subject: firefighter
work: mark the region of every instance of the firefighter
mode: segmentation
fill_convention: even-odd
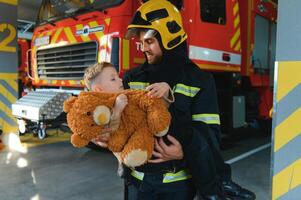
[[[146,57],[146,62],[142,65],[127,73],[124,78],[124,85],[132,88],[132,89],[145,87],[155,93],[159,88],[155,89],[154,85],[159,82],[167,82],[171,88],[174,88],[175,101],[170,107],[170,111],[172,115],[172,124],[168,133],[176,138],[176,142],[167,140],[158,139],[155,146],[154,158],[147,164],[134,170],[132,169],[128,178],[130,183],[129,190],[130,199],[143,199],[150,195],[149,199],[164,199],[160,196],[163,192],[167,195],[166,199],[192,199],[194,195],[191,186],[190,174],[187,169],[192,173],[192,177],[195,185],[201,186],[198,190],[202,195],[204,199],[224,199],[223,193],[219,186],[217,179],[215,166],[212,153],[206,141],[196,128],[191,125],[192,119],[192,114],[198,110],[201,105],[196,102],[202,102],[207,98],[214,102],[216,99],[214,91],[210,94],[206,94],[200,91],[210,86],[214,86],[212,80],[211,76],[199,70],[188,58],[187,53],[186,34],[182,27],[181,15],[175,7],[170,3],[166,1],[153,1],[151,0],[142,5],[137,11],[132,22],[128,27],[128,36],[136,36],[140,39],[143,51]],[[174,191],[190,191],[192,196],[181,197]],[[199,122],[197,126],[200,126],[202,131],[207,131],[205,123]],[[185,160],[177,158],[178,154],[184,155]],[[170,182],[166,181],[164,177],[170,177]],[[210,92],[215,88],[207,88]],[[204,102],[203,107],[207,107]]]
[[[167,82],[174,91],[175,101],[169,108],[172,115],[172,124],[168,133],[176,138],[170,141],[158,139],[155,146],[154,158],[148,164],[131,170],[128,179],[130,183],[129,196],[134,196],[134,199],[161,199],[151,195],[157,195],[163,192],[170,194],[166,199],[177,199],[171,195],[178,190],[185,190],[185,184],[189,185],[190,174],[198,192],[202,199],[224,199],[224,189],[227,193],[227,197],[233,197],[237,199],[255,199],[255,194],[239,186],[231,180],[231,171],[230,166],[225,164],[219,149],[220,125],[214,80],[211,75],[199,69],[188,57],[186,40],[187,36],[183,28],[180,12],[172,4],[167,1],[150,0],[143,4],[136,12],[131,23],[128,27],[128,37],[138,37],[141,42],[141,49],[147,58],[145,63],[124,75],[124,86],[134,89],[146,88],[155,94],[160,89],[153,86],[159,82]],[[172,181],[166,183],[165,177],[169,176]],[[185,159],[179,159],[178,154],[183,154]],[[193,191],[190,187],[187,191]]]

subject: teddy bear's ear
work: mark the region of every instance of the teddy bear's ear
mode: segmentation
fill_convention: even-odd
[[[71,139],[71,143],[72,143],[74,147],[79,147],[77,148],[85,147],[89,142],[86,140],[82,139],[79,135],[73,134],[72,133]]]
[[[99,105],[101,106],[98,106],[94,109],[93,114],[93,119],[95,123],[99,125],[103,125],[108,124],[111,118],[111,114],[110,110],[107,106],[103,105]]]
[[[73,96],[71,97],[69,97],[66,101],[65,99],[63,108],[64,112],[68,113],[72,107],[74,102],[76,101],[77,97]]]

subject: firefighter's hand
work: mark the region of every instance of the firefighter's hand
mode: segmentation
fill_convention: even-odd
[[[167,97],[169,96],[170,86],[165,82],[158,82],[160,83],[155,83],[150,85],[146,87],[146,90],[150,91],[148,92],[148,96],[150,96],[152,98],[158,98]]]
[[[159,138],[155,140],[155,149],[153,153],[154,156],[158,158],[155,159],[152,159],[147,162],[154,163],[159,163],[171,160],[179,160],[183,158],[183,152],[181,144],[173,137],[169,135],[167,135],[168,140],[172,143],[169,145],[168,145],[164,142],[162,138]]]
[[[106,128],[102,130],[102,134],[98,136],[98,137],[91,140],[91,142],[93,142],[95,144],[104,148],[107,148],[107,144],[110,136],[111,131],[112,132],[111,128]]]
[[[119,95],[118,95],[115,102],[114,109],[115,114],[119,116],[122,112],[128,103],[128,99],[126,95],[125,94],[121,94]]]

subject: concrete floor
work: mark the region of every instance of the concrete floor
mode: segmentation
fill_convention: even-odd
[[[271,200],[271,196],[270,192],[271,188],[270,169],[270,154],[271,148],[266,149],[246,158],[235,163],[231,165],[232,169],[232,176],[234,181],[238,183],[242,186],[252,191],[256,194],[258,200]]]
[[[1,179],[0,186],[0,200],[97,200],[119,200],[123,199],[123,182],[116,174],[117,166],[117,162],[110,152],[106,151],[99,151],[91,150],[86,148],[78,149],[72,147],[69,142],[61,142],[29,148],[27,153],[11,152],[0,152],[0,175]],[[270,147],[253,155],[232,164],[233,178],[236,182],[247,188],[255,192],[258,200],[269,200],[270,199]],[[269,137],[255,134],[247,139],[238,140],[232,139],[231,147],[222,152],[226,160],[235,157],[269,141]]]
[[[257,200],[271,200],[271,180],[270,175],[271,149],[272,148],[268,147],[250,156],[246,157],[231,164],[233,180],[238,183],[243,187],[249,189],[255,193],[257,197]],[[249,152],[257,149],[261,147],[266,146],[271,143],[271,135],[250,129],[244,129],[236,131],[238,132],[227,138],[223,138],[223,144],[224,148],[222,152],[224,158],[226,162],[238,157]]]
[[[26,154],[15,152],[4,152],[0,153],[0,175],[1,179],[0,186],[0,199],[3,200],[115,200],[123,198],[123,181],[116,175],[117,161],[110,152],[104,151],[95,151],[84,148],[80,149],[73,148],[69,142],[60,142],[62,143],[49,144],[41,146],[30,148]],[[27,160],[28,165],[24,166]]]

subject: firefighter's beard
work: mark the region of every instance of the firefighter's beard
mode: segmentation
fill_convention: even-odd
[[[157,55],[147,52],[145,52],[145,54],[148,64],[159,64],[162,60],[162,55]]]

